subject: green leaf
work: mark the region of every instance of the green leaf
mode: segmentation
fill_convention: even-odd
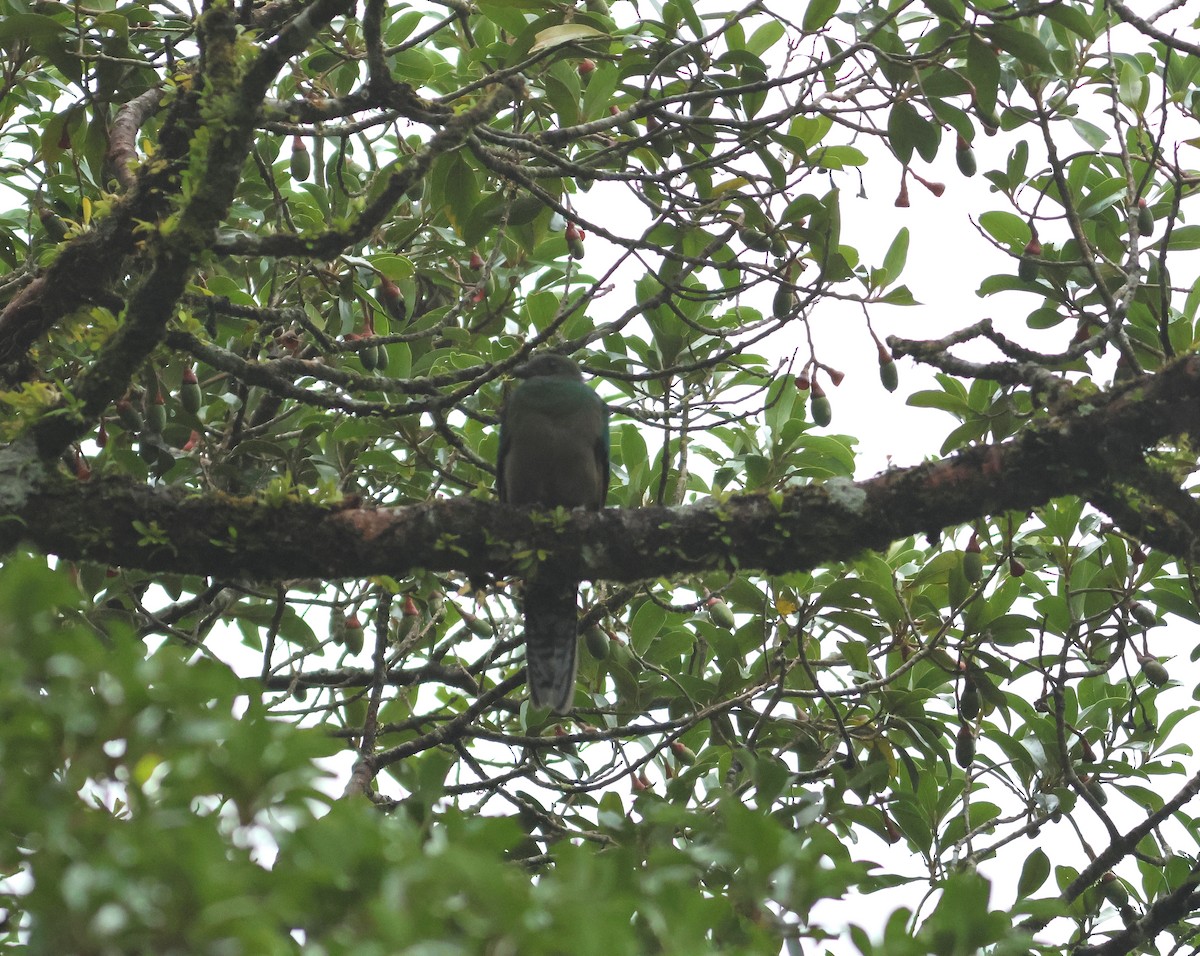
[[[985,42],[973,31],[968,39],[967,52],[967,74],[973,86],[975,105],[983,117],[994,117],[1000,74],[999,61],[989,45]]]
[[[999,243],[1017,251],[1023,250],[1033,235],[1027,222],[1013,213],[1000,210],[984,212],[979,218],[981,227]]]
[[[1054,69],[1047,48],[1036,35],[1006,24],[995,23],[983,26],[982,33],[997,46],[1027,64],[1049,73]]]
[[[837,11],[839,4],[838,0],[810,0],[804,14],[802,22],[802,29],[806,32],[815,32],[823,29],[828,22]]]
[[[580,23],[569,23],[549,27],[537,33],[529,52],[533,55],[547,49],[571,43],[594,41],[606,39],[607,35],[602,31],[586,24]]]
[[[886,304],[898,306],[912,306],[921,304],[913,295],[910,289],[904,285],[900,285],[890,289],[880,297],[878,301]]]
[[[1070,117],[1069,122],[1077,134],[1093,149],[1101,149],[1110,139],[1109,133],[1092,123],[1077,117]]]
[[[935,952],[962,954],[971,953],[1005,939],[1011,932],[1011,921],[1003,911],[989,911],[988,903],[990,884],[984,877],[974,871],[965,870],[954,874],[944,883],[942,895],[930,917],[922,924],[919,934],[933,946]],[[972,912],[973,918],[968,920],[961,919],[964,912]]]
[[[859,148],[852,146],[830,146],[816,149],[812,152],[811,160],[814,166],[831,170],[837,170],[849,167],[859,167],[865,165],[867,161],[866,155]]]
[[[912,157],[912,152],[917,143],[917,130],[920,120],[916,110],[905,100],[897,101],[888,114],[888,142],[899,161],[906,166]]]
[[[1063,322],[1065,317],[1058,309],[1046,307],[1035,310],[1028,315],[1026,319],[1027,326],[1034,329],[1046,329],[1055,327]]]
[[[1045,8],[1041,12],[1048,19],[1064,27],[1072,33],[1088,42],[1094,42],[1097,36],[1090,19],[1080,9],[1068,4],[1061,4]]]
[[[1137,68],[1136,61],[1127,60],[1121,63],[1119,74],[1118,97],[1121,103],[1129,108],[1139,112],[1144,111],[1149,93],[1149,84],[1144,72]]]
[[[907,227],[902,227],[894,238],[885,256],[882,268],[888,279],[881,284],[887,285],[902,273],[906,262],[909,247],[910,235]]]
[[[470,221],[479,202],[479,186],[475,172],[468,164],[460,153],[456,153],[446,158],[446,162],[437,164],[431,178],[438,177],[436,184],[437,194],[444,197],[446,204],[444,208],[451,224],[460,230]]]
[[[889,142],[898,159],[905,164],[909,163],[914,147],[926,161],[931,161],[935,158],[940,140],[940,129],[920,115],[912,105],[906,101],[898,101],[892,108],[889,114],[888,127]]]
[[[1200,225],[1188,225],[1175,228],[1170,236],[1169,248],[1173,251],[1187,251],[1200,249]]]
[[[50,17],[38,14],[6,12],[0,19],[0,40],[6,41],[16,39],[28,41],[41,40],[63,33],[66,29],[65,25]]]
[[[927,390],[914,393],[908,397],[906,404],[915,407],[921,407],[939,409],[947,412],[958,418],[964,417],[971,409],[963,396],[943,391]]]
[[[1078,214],[1081,219],[1091,219],[1101,212],[1111,207],[1124,199],[1127,189],[1127,185],[1123,179],[1113,177],[1102,182],[1094,187],[1077,205]]]
[[[773,19],[768,21],[754,31],[747,41],[744,48],[758,57],[762,56],[785,36],[786,31],[781,21]]]
[[[1018,899],[1030,897],[1042,887],[1050,875],[1051,867],[1047,854],[1038,846],[1027,857],[1017,884],[1017,895]]]
[[[1013,291],[1036,295],[1041,298],[1047,294],[1044,286],[1033,283],[1027,282],[1015,274],[999,274],[985,278],[981,283],[976,295],[984,297],[999,293]]]
[[[957,25],[962,22],[965,11],[965,5],[963,0],[926,0],[926,4],[930,11],[945,20]]]

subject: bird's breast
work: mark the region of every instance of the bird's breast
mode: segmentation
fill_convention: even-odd
[[[603,477],[595,455],[593,438],[573,422],[558,422],[546,416],[536,416],[536,420],[526,421],[525,432],[506,457],[504,479],[508,502],[514,505],[573,508],[577,507],[598,508],[603,506]],[[536,425],[536,440],[531,440],[531,425]]]

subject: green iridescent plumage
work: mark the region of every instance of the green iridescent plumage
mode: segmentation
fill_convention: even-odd
[[[496,483],[502,501],[516,506],[602,509],[609,479],[609,436],[607,407],[583,381],[578,364],[561,355],[536,355],[514,373],[524,380],[510,397],[502,417]],[[577,605],[578,580],[573,573],[545,562],[526,581],[524,596],[526,654],[530,694],[535,706],[550,706],[557,714],[569,711],[573,698],[578,620]]]

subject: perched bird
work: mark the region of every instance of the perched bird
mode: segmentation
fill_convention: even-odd
[[[502,415],[497,470],[497,488],[502,502],[520,506],[602,509],[609,481],[609,435],[607,406],[584,382],[579,366],[568,357],[547,353],[534,356],[513,372],[523,380],[510,397]],[[578,577],[569,569],[544,561],[526,580],[524,603],[527,673],[533,705],[548,706],[561,715],[570,709],[574,691],[578,621],[577,610]]]

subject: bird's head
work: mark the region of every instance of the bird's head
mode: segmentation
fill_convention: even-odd
[[[583,376],[578,364],[569,357],[548,352],[534,355],[521,365],[515,368],[512,374],[519,378],[526,379],[540,377],[554,377],[569,378],[581,381]]]

